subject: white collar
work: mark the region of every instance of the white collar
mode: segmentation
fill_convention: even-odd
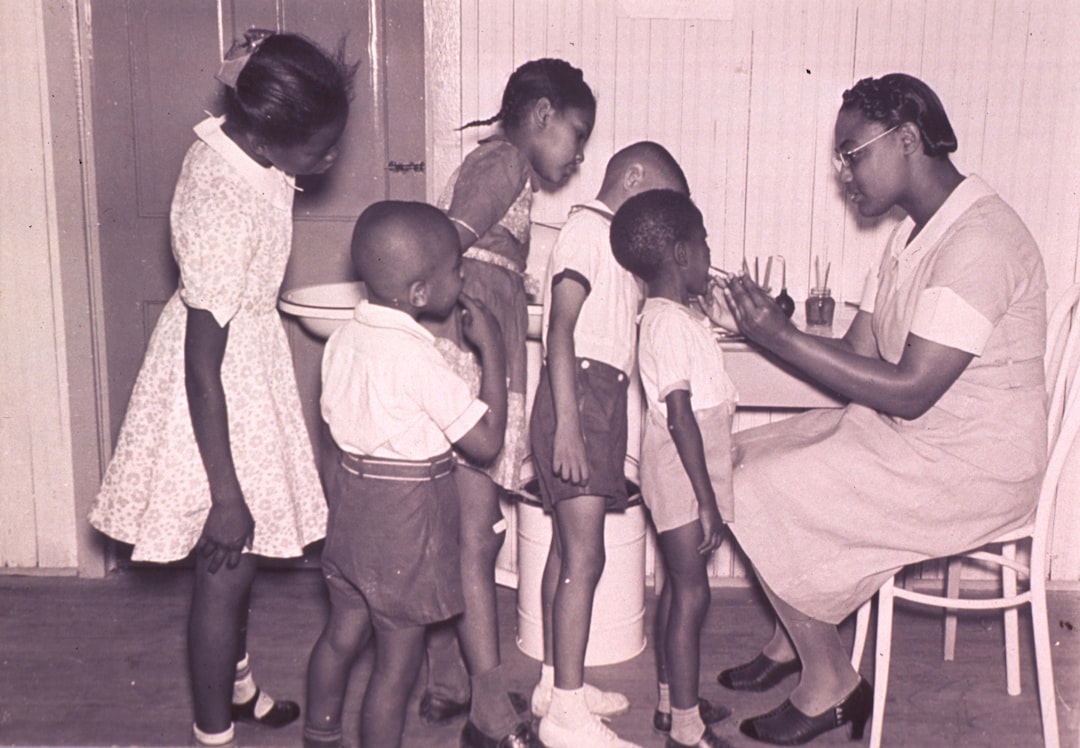
[[[354,309],[354,319],[370,327],[401,331],[431,343],[435,341],[434,335],[408,314],[400,310],[378,304],[373,304],[365,299],[359,302]]]
[[[905,217],[898,226],[895,236],[899,240],[892,246],[892,252],[896,257],[913,255],[935,245],[956,220],[976,202],[984,197],[996,194],[992,188],[979,176],[972,174],[965,178],[952,192],[927,222],[918,235],[908,243],[907,239],[914,228],[914,220],[909,216]]]
[[[210,116],[193,127],[197,137],[216,153],[248,183],[255,192],[265,197],[276,207],[282,209],[291,209],[292,205],[293,193],[296,189],[295,179],[273,166],[265,167],[256,162],[222,130],[221,126],[226,118]]]

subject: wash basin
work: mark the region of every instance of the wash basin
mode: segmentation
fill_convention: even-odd
[[[352,318],[355,305],[366,296],[363,282],[351,281],[300,286],[281,292],[277,306],[281,312],[297,318],[300,324],[307,332],[320,339],[325,339],[344,322]]]
[[[363,282],[351,281],[300,286],[281,292],[277,306],[281,312],[297,318],[303,328],[317,338],[325,339],[344,322],[352,318],[354,306],[366,297]],[[528,337],[539,340],[541,329],[542,305],[529,303]]]

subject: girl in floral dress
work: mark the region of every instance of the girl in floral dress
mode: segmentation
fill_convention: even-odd
[[[255,686],[246,649],[248,604],[258,556],[295,557],[325,533],[326,505],[302,414],[289,348],[275,303],[291,249],[294,176],[324,172],[334,163],[348,114],[352,70],[300,36],[252,30],[229,53],[217,77],[225,86],[226,115],[206,119],[194,127],[197,138],[185,157],[170,212],[173,253],[180,270],[180,286],[165,307],[152,336],[112,458],[89,519],[103,533],[133,546],[132,560],[165,563],[193,555],[195,576],[188,629],[188,661],[195,715],[194,732],[197,745],[229,745],[234,739],[234,719],[278,727],[296,720],[300,707],[293,701],[275,701]]]

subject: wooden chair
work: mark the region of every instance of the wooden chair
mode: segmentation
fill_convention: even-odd
[[[1048,325],[1048,343],[1045,361],[1049,400],[1048,423],[1049,457],[1033,522],[996,538],[992,543],[948,559],[944,594],[930,594],[905,588],[896,582],[900,574],[884,583],[878,594],[877,652],[870,748],[881,746],[890,662],[894,599],[945,609],[944,660],[954,660],[956,636],[956,610],[1004,610],[1005,647],[1007,691],[1011,695],[1020,694],[1018,607],[1026,603],[1031,605],[1037,680],[1045,748],[1059,748],[1059,737],[1046,596],[1047,558],[1053,512],[1061,475],[1080,428],[1080,303],[1080,284],[1071,287],[1055,308]],[[960,597],[960,571],[967,560],[1001,569],[1001,592],[995,597],[964,598]],[[862,659],[869,621],[871,601],[867,601],[857,612],[852,664],[858,670]],[[1017,544],[1030,542],[1030,562],[1017,561]],[[1018,591],[1017,576],[1028,578],[1028,590]]]

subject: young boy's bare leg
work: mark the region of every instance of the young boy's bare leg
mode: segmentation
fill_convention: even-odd
[[[659,542],[664,561],[666,574],[664,595],[671,601],[662,635],[658,630],[657,649],[663,649],[663,661],[668,679],[672,716],[672,738],[684,744],[696,744],[706,729],[699,710],[700,646],[701,630],[711,597],[707,574],[707,557],[696,551],[702,540],[701,523],[693,522],[659,535]]]
[[[563,568],[561,548],[562,539],[556,528],[553,534],[541,582],[542,619],[543,623],[543,662],[540,681],[532,692],[531,707],[534,717],[545,717],[550,706],[554,681],[555,664],[553,643],[555,598]],[[602,691],[586,683],[584,687],[587,706],[592,713],[602,717],[614,716],[629,710],[629,702],[622,693]],[[601,525],[600,532],[602,537],[604,531]]]
[[[366,606],[337,604],[332,602],[327,622],[311,653],[307,674],[307,692],[304,733],[305,745],[339,745],[342,740],[342,716],[345,696],[353,666],[372,633],[369,615]]]
[[[361,715],[361,745],[365,748],[398,748],[401,744],[408,698],[418,675],[424,651],[424,626],[397,629],[375,628],[375,656],[373,669],[364,698]]]
[[[581,496],[556,503],[554,512],[555,530],[560,537],[561,563],[552,609],[553,653],[556,688],[567,690],[582,688],[584,681],[584,658],[587,645],[595,592],[606,561],[604,539],[605,498],[601,496]]]

